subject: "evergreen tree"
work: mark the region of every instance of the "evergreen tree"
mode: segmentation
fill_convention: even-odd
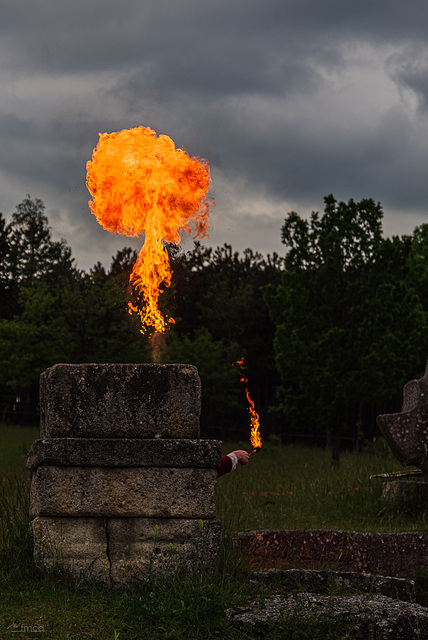
[[[68,278],[74,269],[71,254],[71,250],[66,244],[64,240],[53,242],[47,217],[44,213],[45,209],[44,203],[39,198],[33,199],[28,195],[16,208],[16,211],[12,214],[11,221],[8,227],[8,249],[6,257],[6,265],[10,279],[21,286],[32,285],[35,279],[40,278],[53,282],[61,278]]]

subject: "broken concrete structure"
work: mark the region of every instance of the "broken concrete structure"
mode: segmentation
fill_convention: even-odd
[[[392,533],[362,532],[331,530],[258,530],[239,533],[234,539],[234,545],[237,550],[247,556],[248,561],[253,568],[267,568],[272,566],[285,569],[322,569],[338,568],[343,571],[351,571],[359,573],[367,573],[400,578],[415,579],[422,569],[428,566],[428,532],[406,532]]]
[[[228,619],[236,624],[238,628],[246,628],[253,637],[262,637],[266,627],[275,629],[276,622],[283,630],[293,626],[293,618],[305,619],[307,634],[313,629],[319,638],[319,629],[326,625],[329,632],[333,626],[338,638],[349,638],[349,640],[366,640],[373,638],[392,640],[412,640],[428,638],[428,609],[415,603],[404,602],[382,595],[360,594],[331,596],[298,591],[297,593],[278,593],[265,599],[260,598],[256,601],[250,602],[247,606],[228,609],[226,613]]]
[[[428,478],[428,361],[424,377],[418,380],[413,380],[404,385],[402,409],[400,413],[379,415],[377,419],[377,423],[383,435],[397,458],[403,466],[413,465],[421,469],[424,475]]]
[[[75,365],[57,364],[41,375],[41,439],[34,442],[26,461],[31,474],[30,505],[31,524],[34,536],[34,554],[42,566],[49,567],[59,564],[74,574],[84,574],[107,583],[118,585],[129,584],[147,575],[148,571],[200,563],[212,566],[218,556],[220,524],[215,517],[215,484],[221,456],[221,441],[199,440],[199,421],[201,394],[200,381],[196,368],[190,365],[120,364],[87,364]]]

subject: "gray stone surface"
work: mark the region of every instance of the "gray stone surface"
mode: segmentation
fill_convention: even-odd
[[[215,487],[217,472],[213,469],[142,468],[60,467],[41,466],[32,474],[30,494],[30,518],[40,515],[53,516],[134,517],[215,518]]]
[[[405,466],[414,465],[422,470],[427,477],[428,474],[428,364],[423,378],[411,381],[404,386],[402,412],[394,414],[384,414],[377,417],[378,426],[398,460]]]
[[[409,602],[415,602],[415,581],[387,576],[379,576],[366,573],[348,572],[325,570],[310,570],[293,569],[289,570],[268,570],[251,572],[251,582],[256,584],[273,586],[287,592],[304,590],[313,593],[327,593],[333,594],[338,591],[343,591],[385,595],[394,599]]]
[[[220,463],[222,446],[222,442],[213,440],[165,439],[73,438],[55,438],[44,440],[36,440],[33,444],[28,455],[26,464],[28,469],[33,470],[40,466],[125,467],[143,467],[212,468],[217,469]]]
[[[41,439],[70,437],[89,438],[198,438],[201,395],[200,379],[196,368],[191,365],[167,364],[57,364],[43,372],[40,378]]]
[[[109,556],[111,563],[111,577],[113,584],[130,584],[147,576],[150,571],[169,571],[181,568],[187,570],[201,570],[206,573],[213,569],[218,558],[220,539],[220,524],[218,520],[151,519],[133,518],[135,519],[108,519]]]
[[[44,568],[62,567],[76,577],[82,576],[118,586],[130,586],[148,576],[150,572],[172,571],[181,568],[187,570],[201,570],[207,573],[215,567],[218,557],[220,538],[220,524],[218,520],[118,518],[37,517],[31,523],[34,539],[34,555],[37,562]]]
[[[395,481],[384,482],[382,485],[382,497],[387,500],[409,503],[411,501],[415,503],[420,503],[421,507],[424,503],[428,503],[428,482],[412,481],[401,481],[397,480]]]
[[[34,538],[34,556],[36,561],[45,568],[53,568],[57,566],[61,566],[74,575],[79,575],[105,582],[110,582],[110,562],[108,557],[106,539],[106,520],[102,518],[41,518],[37,517],[30,523]]]
[[[255,602],[245,607],[230,609],[226,612],[229,619],[240,625],[263,626],[268,622],[283,622],[283,626],[287,628],[287,615],[297,615],[322,621],[331,620],[337,627],[338,634],[346,629],[350,632],[346,637],[353,640],[368,640],[373,637],[382,640],[420,640],[428,638],[428,609],[417,604],[398,601],[382,595],[370,597],[363,595],[332,597],[307,593],[299,593],[292,596],[279,594],[266,599],[264,603]]]
[[[266,562],[278,568],[327,568],[333,566],[338,569],[372,573],[389,576],[415,579],[422,568],[428,567],[428,532],[376,533],[371,532],[365,533],[335,530],[261,530],[241,533],[234,538],[236,547],[247,554],[254,567],[263,567]]]
[[[203,565],[209,571],[216,563],[219,551],[220,524],[215,518],[215,487],[223,443],[199,439],[199,423],[201,391],[197,369],[191,365],[127,364],[89,364],[73,365],[57,364],[43,373],[40,380],[41,416],[41,439],[34,442],[27,458],[27,468],[31,471],[30,514],[34,540],[34,555],[42,566],[48,568],[58,564],[77,576],[85,576],[117,586],[129,585],[145,577],[151,571],[173,570],[182,566],[187,570]]]

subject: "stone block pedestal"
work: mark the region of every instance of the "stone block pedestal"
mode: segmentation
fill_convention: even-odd
[[[34,442],[27,458],[27,466],[31,472],[30,507],[31,524],[34,536],[34,554],[43,567],[51,567],[60,564],[75,575],[83,574],[113,585],[126,585],[145,577],[150,572],[204,564],[207,569],[215,564],[219,547],[220,525],[215,516],[215,484],[221,456],[221,441],[199,440],[200,384],[197,370],[189,365],[169,365],[86,364],[82,365],[55,365],[41,375],[41,439]]]

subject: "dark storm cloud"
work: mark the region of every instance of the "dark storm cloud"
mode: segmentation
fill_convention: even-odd
[[[428,13],[423,2],[316,0],[220,0],[209,3],[192,0],[73,0],[0,1],[0,79],[2,90],[0,105],[0,162],[1,210],[20,201],[28,191],[45,200],[53,228],[68,240],[83,265],[109,259],[116,248],[130,241],[111,237],[102,230],[88,210],[84,170],[100,133],[143,125],[172,137],[178,147],[210,160],[217,204],[212,217],[212,242],[234,242],[257,249],[278,250],[279,230],[287,210],[294,207],[302,213],[322,206],[322,196],[332,192],[341,199],[372,197],[395,212],[402,233],[406,231],[405,217],[423,221],[428,203],[428,190],[426,177],[428,124],[425,113],[428,105]]]
[[[426,111],[428,107],[428,41],[423,42],[409,43],[403,50],[391,56],[389,62],[389,72],[399,86],[409,89],[415,93],[418,99],[421,108]]]

